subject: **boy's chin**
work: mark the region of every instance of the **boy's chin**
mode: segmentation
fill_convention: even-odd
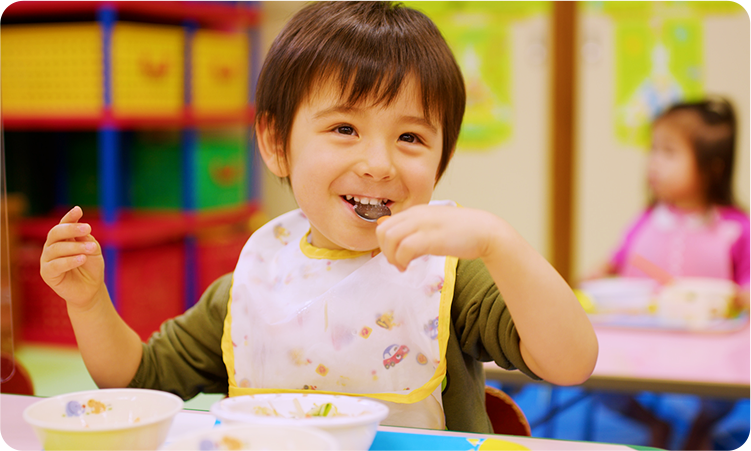
[[[374,250],[379,248],[377,240],[360,240],[351,244],[349,243],[343,244],[342,247],[351,251],[358,252],[365,252]]]
[[[314,247],[326,248],[334,250],[341,249],[356,252],[365,252],[374,250],[379,248],[379,244],[374,232],[366,233],[361,232],[347,233],[341,233],[335,237],[325,237],[319,234],[320,242],[314,234],[312,243]]]
[[[337,244],[344,249],[356,252],[364,252],[378,249],[379,245],[374,233],[373,232],[372,237],[363,237],[353,236],[341,237],[341,240]]]

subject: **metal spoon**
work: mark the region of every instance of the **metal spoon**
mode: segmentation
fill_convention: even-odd
[[[386,205],[382,204],[374,205],[368,204],[368,205],[356,203],[354,210],[357,215],[362,219],[369,222],[376,222],[380,217],[387,216],[391,216],[391,211]]]

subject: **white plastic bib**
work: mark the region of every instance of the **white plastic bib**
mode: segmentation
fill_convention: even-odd
[[[385,401],[392,411],[385,424],[444,429],[440,386],[446,374],[445,355],[449,332],[450,311],[457,259],[452,257],[425,256],[412,262],[403,274],[376,252],[337,251],[315,248],[307,242],[310,224],[299,209],[274,219],[253,234],[244,248],[235,271],[222,342],[222,348],[229,375],[230,396],[270,392],[302,392],[313,390],[324,393],[362,395]]]

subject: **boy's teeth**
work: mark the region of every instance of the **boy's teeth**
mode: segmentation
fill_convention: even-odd
[[[349,195],[345,195],[345,200],[353,200],[358,203],[365,205],[381,205],[385,202],[383,200],[375,198],[361,197]]]

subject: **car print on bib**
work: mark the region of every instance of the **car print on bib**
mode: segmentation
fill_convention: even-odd
[[[385,368],[388,369],[394,366],[402,361],[404,357],[409,353],[409,348],[405,345],[401,345],[393,344],[386,348],[383,354],[383,363]]]

